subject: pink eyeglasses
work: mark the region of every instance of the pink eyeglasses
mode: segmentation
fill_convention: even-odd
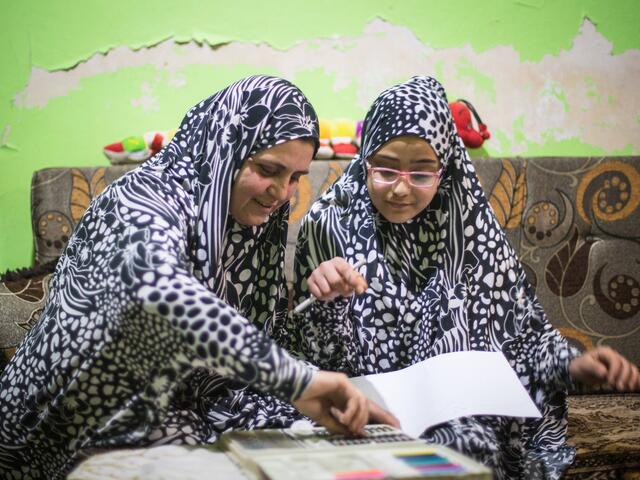
[[[373,167],[367,162],[367,169],[374,182],[379,184],[390,185],[394,184],[402,177],[407,177],[409,185],[418,188],[427,188],[432,187],[441,176],[443,169],[441,168],[436,172],[414,171],[404,171],[382,167]]]

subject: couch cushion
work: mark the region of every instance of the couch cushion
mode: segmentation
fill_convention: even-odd
[[[295,255],[295,249],[301,220],[307,212],[315,200],[332,185],[335,180],[341,175],[345,167],[349,164],[348,160],[331,161],[321,160],[316,160],[311,163],[309,170],[309,175],[301,177],[298,188],[291,199],[291,203],[285,262],[285,272],[287,279],[291,282],[293,278],[293,263]]]
[[[29,278],[16,278],[0,282],[0,373],[3,369],[5,364],[13,355],[17,346],[28,331],[36,322],[43,308],[48,290],[48,285],[53,273],[41,273]]]
[[[35,264],[41,264],[59,257],[64,249],[71,233],[92,199],[104,189],[106,185],[131,169],[135,168],[135,164],[120,166],[88,168],[49,168],[36,171],[32,177],[31,206],[31,215],[35,252]]]
[[[640,394],[610,394],[606,395],[573,395],[568,398],[569,418],[567,443],[576,447],[576,459],[565,478],[585,478],[594,479],[607,478],[640,478],[640,398]],[[634,472],[639,477],[633,477]]]
[[[478,175],[496,215],[521,261],[544,309],[553,323],[570,341],[583,350],[598,345],[607,345],[612,347],[640,366],[640,250],[640,157],[552,157],[546,158],[474,159]]]

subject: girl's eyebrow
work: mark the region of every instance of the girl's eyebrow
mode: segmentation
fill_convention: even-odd
[[[396,161],[399,159],[395,156],[390,154],[374,154],[372,158],[372,160],[385,160]]]
[[[428,164],[430,165],[435,164],[437,165],[438,164],[438,160],[434,158],[423,158],[425,159],[420,159],[412,161],[411,163],[414,164]]]
[[[387,161],[398,161],[398,158],[396,156],[389,154],[377,154],[372,157],[371,161],[372,160]],[[437,165],[439,159],[426,157],[427,158],[422,158],[410,161],[411,164],[427,164],[431,165],[433,164]]]

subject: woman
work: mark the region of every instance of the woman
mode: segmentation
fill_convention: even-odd
[[[91,205],[78,225],[56,269],[50,295],[38,324],[30,331],[0,378],[0,471],[3,478],[62,478],[85,451],[121,445],[146,445],[171,442],[213,442],[220,431],[193,407],[202,395],[214,402],[247,385],[293,403],[299,410],[335,431],[360,432],[368,419],[369,404],[341,373],[317,372],[290,357],[263,333],[287,305],[279,295],[284,282],[281,276],[289,200],[319,144],[316,114],[302,93],[290,83],[276,78],[257,76],[243,79],[196,105],[186,115],[171,144],[150,161],[111,184]]]
[[[321,367],[358,375],[395,371],[438,354],[462,350],[503,351],[544,416],[535,420],[480,416],[462,418],[428,429],[421,437],[429,441],[451,446],[491,466],[499,478],[558,478],[573,458],[573,450],[564,444],[566,422],[565,391],[571,380],[598,381],[606,380],[622,389],[640,388],[637,369],[610,349],[597,349],[580,357],[548,321],[525,278],[525,274],[487,202],[469,158],[455,130],[443,87],[432,78],[418,77],[384,91],[373,104],[364,123],[361,152],[331,188],[313,206],[301,226],[296,257],[297,304],[312,294],[320,300],[302,315],[296,316],[279,335],[281,341]],[[351,265],[366,258],[366,281]]]

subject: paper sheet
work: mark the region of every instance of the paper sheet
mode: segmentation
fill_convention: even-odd
[[[502,353],[466,351],[439,355],[398,371],[351,378],[352,383],[369,398],[388,410],[398,418],[404,431],[410,435],[417,437],[428,427],[463,416],[476,415],[493,415],[523,417],[540,417],[540,413]]]

